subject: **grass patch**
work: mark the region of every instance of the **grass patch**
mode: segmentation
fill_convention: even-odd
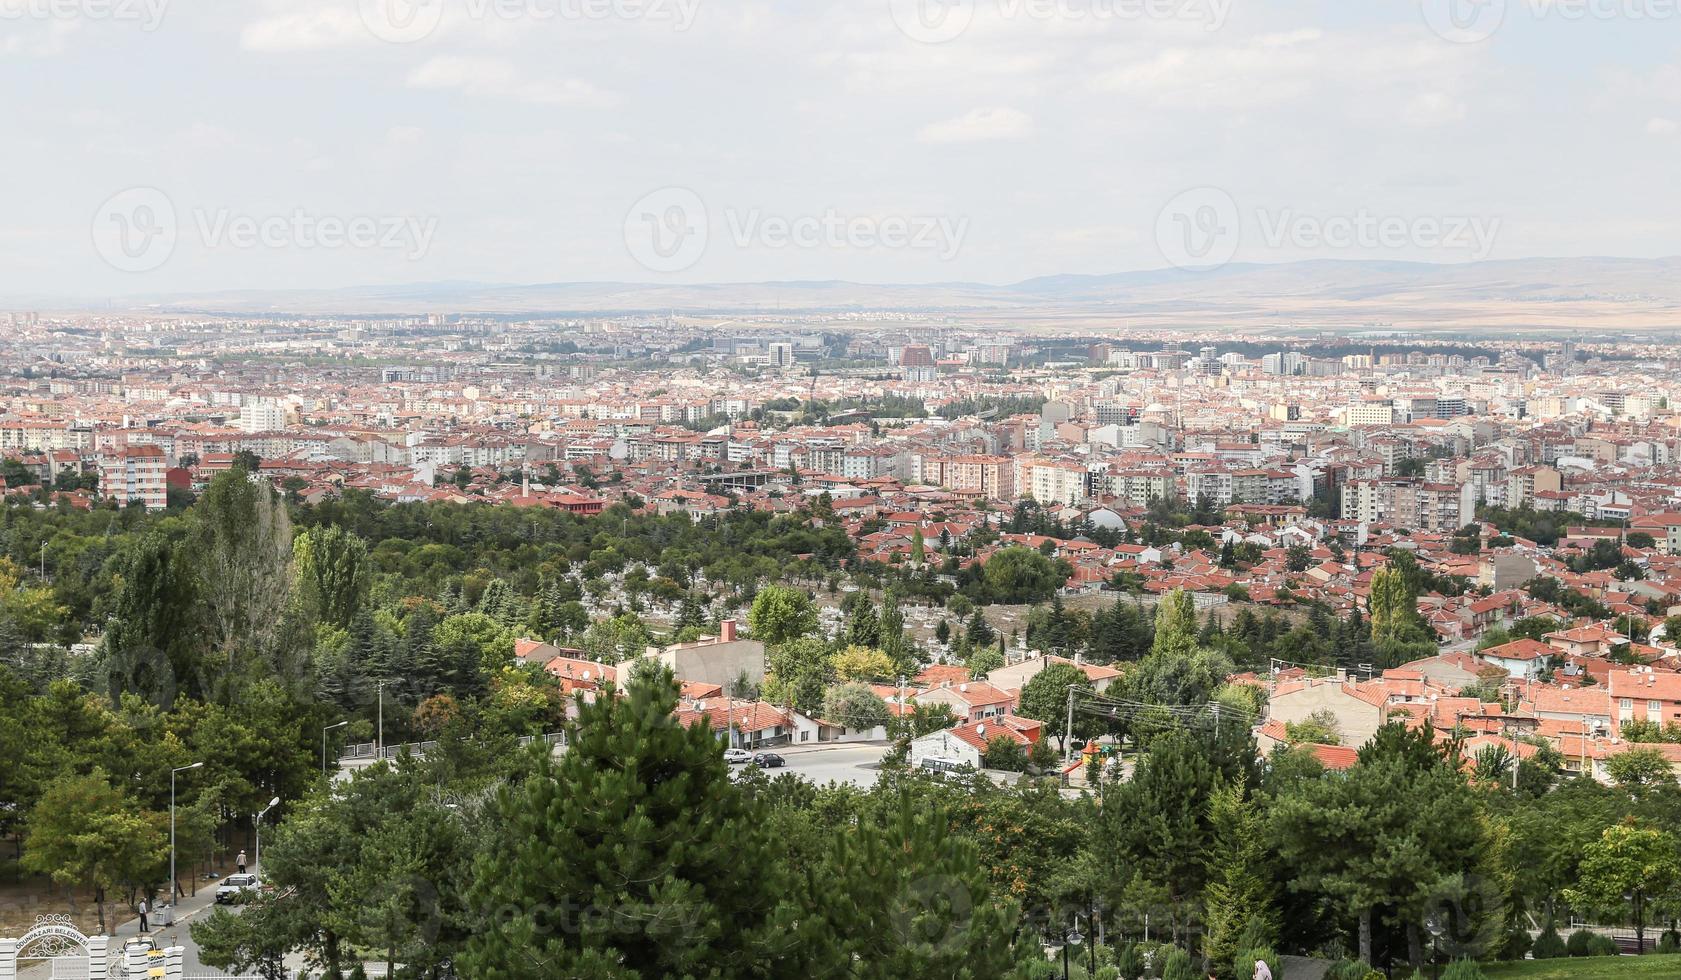
[[[1681,955],[1649,955],[1642,957],[1622,956],[1612,957],[1565,958],[1485,964],[1482,968],[1489,980],[1642,980],[1681,977]]]

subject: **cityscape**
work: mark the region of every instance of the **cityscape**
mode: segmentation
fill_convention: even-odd
[[[1675,3],[1419,0],[1341,7],[1269,0],[349,0],[0,0],[8,211],[0,251],[0,980],[564,980],[1667,980],[1681,976],[1681,205],[1672,176],[1681,133]]]

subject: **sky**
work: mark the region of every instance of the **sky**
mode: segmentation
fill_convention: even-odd
[[[1322,258],[1462,261],[1581,255],[1656,257],[1681,253],[1681,0],[215,0],[0,0],[0,181],[8,203],[0,229],[0,296],[104,297],[467,280],[488,282],[849,280],[869,282],[1012,282],[1035,276]]]

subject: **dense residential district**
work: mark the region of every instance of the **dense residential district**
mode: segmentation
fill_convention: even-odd
[[[1242,336],[1147,330],[1109,336],[904,315],[548,318],[283,319],[12,314],[0,372],[0,936],[66,929],[145,975],[243,976],[1204,978],[1543,977],[1681,975],[1681,409],[1681,345],[1589,336],[1402,335],[1380,329]],[[15,975],[58,975],[40,952]]]

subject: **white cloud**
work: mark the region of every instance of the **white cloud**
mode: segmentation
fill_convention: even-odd
[[[1653,117],[1646,122],[1645,131],[1647,135],[1659,137],[1667,137],[1674,136],[1681,131],[1681,127],[1675,120],[1659,117]]]
[[[1455,96],[1443,91],[1421,93],[1413,97],[1407,104],[1403,112],[1404,121],[1415,126],[1431,126],[1463,121],[1467,115],[1467,108],[1464,102]]]
[[[296,9],[252,22],[241,33],[241,46],[246,50],[270,52],[310,51],[377,42],[351,2],[334,7]]]
[[[415,126],[393,126],[387,129],[385,136],[386,143],[393,148],[402,148],[416,146],[424,140],[426,134],[423,128]]]
[[[0,54],[32,58],[49,58],[58,56],[66,50],[68,37],[78,30],[78,21],[60,18],[43,22],[37,21],[32,23],[26,20],[4,20],[5,30],[0,36]]]
[[[1023,139],[1033,132],[1033,119],[1026,113],[1010,107],[976,108],[963,116],[924,126],[917,135],[921,142],[938,144]]]
[[[511,62],[498,58],[467,56],[437,56],[409,72],[405,80],[409,86],[422,89],[455,90],[477,97],[498,98],[537,104],[564,105],[600,104],[609,100],[608,96],[589,82],[578,79],[524,79]]]

